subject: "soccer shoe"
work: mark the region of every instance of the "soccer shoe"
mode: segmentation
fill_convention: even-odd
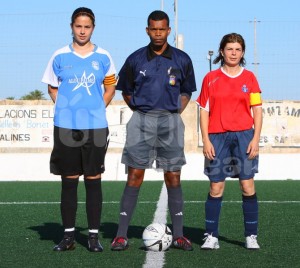
[[[255,235],[251,235],[247,237],[246,236],[246,240],[245,247],[248,249],[255,250],[260,249],[260,245],[259,247],[257,240],[257,236]]]
[[[75,244],[74,235],[66,234],[64,234],[64,236],[62,240],[58,245],[54,246],[53,250],[56,251],[64,251],[71,250],[75,249]]]
[[[128,239],[123,237],[116,237],[113,241],[111,245],[111,250],[114,251],[119,251],[126,250],[129,246]]]
[[[98,234],[96,233],[90,233],[88,239],[88,245],[89,251],[94,252],[102,252],[103,250],[103,248],[98,239]]]
[[[191,242],[186,238],[184,237],[180,237],[176,238],[173,242],[173,244],[172,244],[174,248],[181,249],[185,251],[192,251],[193,249]]]
[[[204,244],[201,247],[201,249],[210,250],[215,249],[219,249],[220,246],[219,245],[218,238],[212,236],[211,234],[206,233],[203,235],[207,236],[202,240],[205,240]]]

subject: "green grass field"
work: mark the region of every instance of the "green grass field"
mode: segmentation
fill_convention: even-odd
[[[145,181],[140,192],[139,200],[128,234],[130,241],[130,248],[123,252],[111,252],[110,244],[116,233],[119,209],[119,203],[125,182],[103,182],[104,203],[101,223],[100,240],[104,247],[104,253],[90,253],[87,249],[87,227],[84,201],[86,197],[82,181],[78,189],[79,203],[77,217],[76,250],[67,252],[52,252],[53,246],[61,240],[63,232],[61,224],[59,207],[60,195],[60,182],[0,182],[0,267],[97,267],[143,267],[147,253],[143,248],[141,237],[145,226],[152,222],[163,181]],[[238,181],[227,181],[220,223],[220,250],[206,251],[200,250],[204,231],[204,204],[207,194],[209,185],[207,181],[182,181],[185,203],[184,234],[193,242],[194,251],[188,252],[172,249],[165,252],[165,267],[203,267],[300,267],[300,256],[299,252],[300,240],[300,181],[256,181],[256,187],[259,199],[259,242],[262,250],[256,251],[249,251],[244,248],[243,223],[241,205],[241,196]],[[171,228],[169,217],[168,224]]]

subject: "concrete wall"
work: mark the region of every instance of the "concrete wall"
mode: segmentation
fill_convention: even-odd
[[[8,154],[0,154],[1,171],[0,174],[0,181],[44,181],[60,180],[60,177],[49,173],[49,161],[50,153],[10,153]],[[264,154],[266,153],[260,155],[259,173],[256,175],[255,179],[260,180],[285,180],[287,179],[300,180],[300,174],[298,168],[300,161],[300,154]],[[203,167],[204,159],[202,154],[196,153],[190,153],[186,155],[187,163],[182,170],[182,180],[207,180],[207,177],[203,173]],[[118,180],[122,181],[126,180],[125,167],[120,161],[121,157],[121,153],[116,153],[108,152],[106,158],[106,170],[103,176],[103,180]],[[163,173],[159,170],[150,169],[146,171],[145,180],[163,180]]]

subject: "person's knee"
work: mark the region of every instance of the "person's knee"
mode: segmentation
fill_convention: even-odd
[[[251,195],[255,194],[255,189],[254,180],[252,179],[248,179],[250,180],[246,180],[240,181],[240,187],[243,195],[247,196],[251,196]]]
[[[101,174],[98,174],[93,176],[87,175],[83,177],[86,179],[92,179],[90,180],[95,179],[101,179]]]
[[[216,183],[211,183],[210,186],[210,195],[213,197],[219,197],[223,196],[224,189],[225,185],[224,182],[220,182]]]
[[[180,171],[170,172],[169,171],[164,173],[164,179],[167,187],[173,187],[171,188],[178,187],[180,186]]]
[[[143,181],[144,177],[144,170],[129,168],[128,170],[127,185],[133,187],[140,187]]]

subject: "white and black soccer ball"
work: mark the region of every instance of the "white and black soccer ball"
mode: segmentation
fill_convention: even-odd
[[[143,242],[147,250],[156,251],[156,252],[160,251],[164,251],[168,249],[171,245],[172,243],[172,233],[170,229],[167,225],[160,223],[153,223],[149,225],[145,228],[145,229],[142,236]]]

